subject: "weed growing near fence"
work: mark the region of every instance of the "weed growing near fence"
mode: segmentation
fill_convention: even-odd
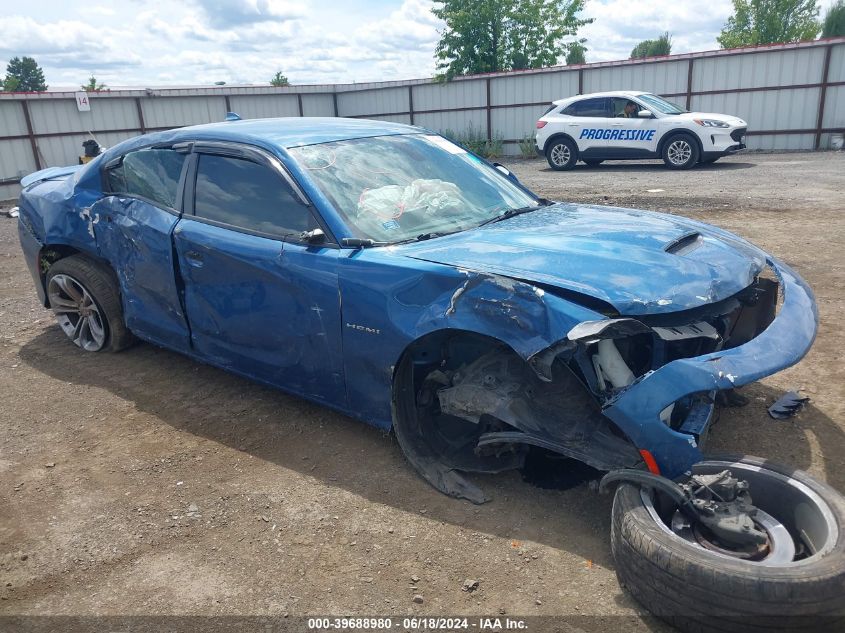
[[[450,129],[441,130],[440,134],[462,145],[474,153],[486,158],[496,158],[502,156],[503,142],[503,137],[496,132],[491,139],[487,138],[486,134],[487,133],[471,124],[463,132],[457,133]]]

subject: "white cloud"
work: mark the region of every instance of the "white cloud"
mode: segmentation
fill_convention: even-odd
[[[43,67],[50,87],[77,86],[93,74],[112,87],[209,84],[214,82],[267,84],[276,70],[282,70],[293,83],[357,82],[427,77],[435,71],[434,50],[442,24],[431,14],[432,0],[266,0],[137,0],[113,4],[88,0],[39,0],[37,10],[22,3],[4,10],[4,36],[0,41],[0,72],[12,56],[33,55]],[[673,35],[673,53],[716,48],[716,36],[732,10],[730,0],[710,0],[707,4],[670,0],[588,0],[585,14],[596,19],[579,34],[588,39],[587,61],[626,59],[635,44],[667,31]],[[823,8],[835,0],[822,0]]]
[[[266,21],[283,20],[290,20],[305,16],[307,12],[303,3],[280,0],[195,0],[211,25],[218,28],[229,28],[240,25]]]

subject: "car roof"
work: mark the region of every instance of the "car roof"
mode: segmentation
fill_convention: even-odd
[[[210,141],[239,142],[258,145],[268,149],[283,150],[292,147],[352,139],[389,135],[411,134],[426,131],[418,127],[383,121],[333,117],[284,117],[275,118],[226,121],[190,126],[145,134],[125,141],[107,150],[107,160],[137,148],[191,141]]]
[[[139,148],[193,141],[237,142],[254,145],[273,151],[284,153],[286,148],[344,140],[390,135],[415,134],[426,132],[424,128],[389,122],[372,120],[334,117],[285,117],[277,118],[225,121],[185,127],[150,133],[128,139],[108,149],[94,160],[86,164],[79,172],[78,184],[84,187],[97,187],[99,167],[117,157]]]
[[[331,117],[286,117],[282,118],[253,119],[226,121],[180,128],[180,132],[187,136],[198,139],[208,138],[237,140],[258,139],[281,148],[384,135],[419,133],[422,129],[412,126],[390,122],[362,119]]]
[[[650,93],[643,91],[620,90],[618,91],[611,91],[581,94],[554,101],[554,105],[560,105],[574,101],[588,98],[607,97],[635,97]]]

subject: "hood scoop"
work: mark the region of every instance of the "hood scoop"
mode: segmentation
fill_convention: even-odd
[[[668,253],[676,255],[684,255],[697,249],[702,244],[702,235],[696,231],[691,231],[671,241],[664,246],[663,250]]]

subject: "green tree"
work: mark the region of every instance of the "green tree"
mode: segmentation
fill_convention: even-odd
[[[105,89],[107,86],[103,83],[98,83],[96,78],[93,74],[89,79],[87,84],[81,85],[81,89],[87,92],[99,91]]]
[[[845,36],[845,0],[839,0],[829,8],[824,19],[822,29],[822,37],[829,38],[827,37]]]
[[[657,38],[652,40],[646,40],[641,42],[635,46],[631,53],[631,59],[668,55],[671,54],[671,36],[667,32]]]
[[[566,65],[577,65],[586,63],[585,54],[587,49],[584,45],[585,40],[581,40],[572,43],[569,48],[569,50],[566,55]]]
[[[288,78],[284,75],[283,75],[281,71],[277,71],[270,81],[271,86],[278,87],[282,87],[290,85]]]
[[[559,59],[568,52],[574,43],[563,40],[576,35],[579,28],[593,20],[579,17],[585,0],[435,0],[434,15],[444,21],[445,25],[435,51],[440,79],[449,79],[460,75],[516,69],[535,68],[557,64]]]
[[[3,81],[3,91],[46,91],[47,87],[42,69],[41,69],[33,58],[25,56],[21,58],[17,57],[12,58],[7,65],[6,76]]]
[[[820,25],[817,19],[819,11],[816,0],[733,0],[734,13],[728,20],[717,39],[722,48],[729,48],[815,39],[819,32]]]

